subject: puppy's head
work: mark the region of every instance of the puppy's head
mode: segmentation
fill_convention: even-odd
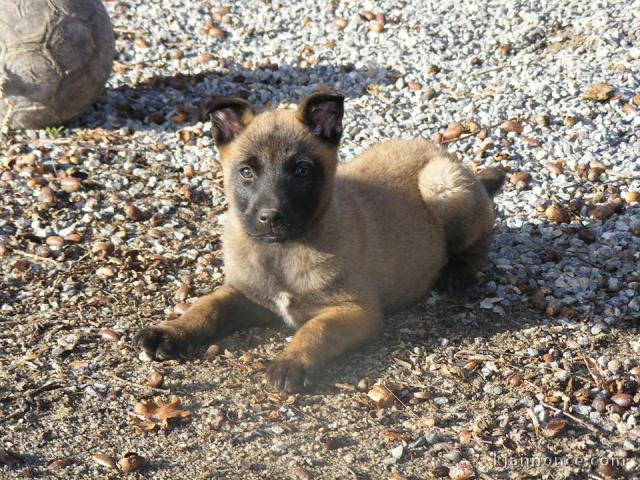
[[[337,160],[337,149],[341,138],[344,97],[333,93],[317,91],[305,98],[297,109],[267,111],[256,115],[246,101],[239,99],[218,99],[211,105],[212,134],[218,147],[225,178],[225,185],[231,212],[239,216],[247,235],[264,242],[284,242],[302,235],[320,214],[329,201]]]

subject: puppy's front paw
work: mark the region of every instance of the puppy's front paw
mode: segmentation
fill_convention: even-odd
[[[287,356],[281,355],[269,365],[267,369],[267,379],[270,385],[282,391],[289,393],[299,392],[308,388],[314,383],[315,371],[314,369],[306,365],[299,359],[294,358]]]
[[[173,327],[162,325],[154,327],[148,327],[143,329],[136,334],[133,341],[134,345],[150,355],[153,359],[160,360],[164,360],[184,357],[189,351],[191,346],[182,333],[177,329]]]

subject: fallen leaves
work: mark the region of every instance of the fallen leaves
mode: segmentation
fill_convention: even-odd
[[[553,418],[546,424],[543,433],[546,437],[552,438],[557,436],[566,430],[567,425],[567,421],[563,419],[557,418]]]
[[[379,435],[381,439],[386,440],[392,442],[408,442],[414,439],[411,434],[407,432],[404,432],[389,428],[380,431]]]
[[[522,123],[516,120],[508,120],[504,122],[499,126],[503,131],[510,132],[520,133],[524,130],[523,129]]]
[[[442,140],[446,142],[454,140],[460,137],[464,132],[464,127],[460,124],[456,122],[450,122],[445,131],[442,135]]]
[[[393,394],[387,387],[380,385],[374,385],[367,394],[368,397],[374,404],[377,409],[387,408],[394,404],[395,398]]]
[[[110,469],[117,469],[117,465],[115,459],[107,454],[97,453],[92,456],[93,461],[100,465]]]
[[[118,462],[118,466],[123,473],[128,473],[137,471],[143,468],[146,463],[146,459],[139,455],[134,452],[127,452]]]
[[[127,452],[116,462],[115,458],[107,454],[99,453],[93,455],[92,459],[98,464],[112,470],[118,470],[124,473],[129,473],[141,470],[146,464],[148,460],[134,452]]]
[[[130,414],[132,418],[130,422],[138,431],[152,431],[157,427],[163,429],[169,428],[170,420],[186,418],[191,415],[191,411],[179,408],[181,403],[178,397],[172,396],[168,402],[163,401],[161,397],[157,396],[150,400],[144,400],[138,403],[134,407],[134,411]]]
[[[604,102],[608,101],[611,97],[613,93],[613,88],[610,84],[598,83],[593,86],[589,88],[583,97],[583,99],[593,101],[600,102]]]

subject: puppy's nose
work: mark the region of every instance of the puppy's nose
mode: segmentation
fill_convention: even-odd
[[[258,218],[261,223],[273,223],[278,222],[282,218],[280,212],[276,209],[262,209],[259,213]]]

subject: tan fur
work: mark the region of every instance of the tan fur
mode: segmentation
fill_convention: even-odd
[[[429,291],[452,253],[460,254],[462,266],[474,275],[484,259],[494,219],[492,202],[480,183],[456,158],[426,140],[394,140],[377,145],[347,163],[337,165],[337,148],[314,138],[292,110],[274,110],[248,119],[246,129],[237,139],[220,149],[220,157],[226,179],[239,153],[251,151],[261,137],[270,139],[260,154],[267,157],[284,146],[277,138],[297,138],[313,142],[329,177],[336,175],[323,194],[317,220],[301,237],[284,243],[268,244],[247,236],[234,207],[233,195],[228,191],[229,208],[223,235],[227,286],[201,299],[178,320],[154,328],[176,342],[208,341],[227,324],[241,329],[248,324],[247,315],[258,323],[267,323],[279,318],[298,329],[292,341],[273,364],[269,372],[272,383],[287,390],[296,388],[297,383],[304,382],[326,361],[372,338],[376,333],[384,313],[413,304]]]

